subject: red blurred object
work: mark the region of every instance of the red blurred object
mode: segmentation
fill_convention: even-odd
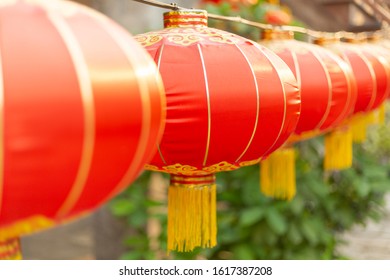
[[[291,15],[290,15],[286,12],[282,10],[277,10],[271,9],[273,10],[268,10],[265,14],[264,18],[265,22],[272,24],[279,25],[286,25],[290,23],[291,23],[292,19]]]
[[[126,31],[104,16],[72,1],[1,1],[0,6],[1,29],[0,34],[1,89],[0,158],[1,162],[0,207],[0,244],[15,244],[9,247],[16,248],[15,237],[32,232],[81,215],[95,208],[122,190],[138,176],[144,165],[156,151],[156,144],[161,137],[165,112],[165,100],[163,88],[156,66],[149,56],[131,37]]]
[[[207,3],[211,3],[209,2],[219,4],[220,3],[224,1],[225,0],[201,0],[201,2]]]
[[[351,66],[357,85],[357,101],[354,109],[354,113],[365,112],[371,111],[379,107],[389,95],[390,91],[390,63],[386,59],[382,50],[377,46],[365,43],[344,43],[335,40],[323,43],[324,47],[328,48],[334,52],[347,62]]]
[[[167,118],[165,131],[157,154],[147,167],[152,170],[174,174],[171,184],[185,188],[187,182],[193,184],[200,181],[207,185],[215,185],[215,178],[209,176],[217,172],[234,170],[240,167],[257,163],[283,144],[295,129],[300,111],[300,95],[294,75],[284,62],[271,51],[245,38],[220,30],[207,27],[207,15],[205,11],[172,11],[164,15],[165,29],[135,36],[137,40],[145,47],[157,63],[166,89],[167,101]],[[181,236],[173,241],[168,240],[168,249],[191,250],[197,246],[214,246],[216,236],[211,236],[212,242],[205,241],[203,237],[196,242]],[[184,223],[184,218],[178,218],[175,222]],[[199,229],[193,236],[203,235]],[[180,212],[176,207],[171,207],[172,211]],[[191,208],[184,201],[183,206]]]
[[[343,127],[338,131],[329,133],[332,129],[339,128],[354,111],[357,95],[355,80],[350,66],[335,54],[320,46],[294,40],[291,31],[265,30],[262,34],[263,39],[261,43],[268,47],[281,57],[293,71],[298,81],[301,91],[301,113],[295,133],[288,140],[288,145],[277,151],[261,164],[261,189],[267,195],[284,199],[293,199],[296,190],[294,161],[295,162],[294,150],[289,146],[293,143],[323,134],[328,133],[325,138],[325,151],[324,168],[328,170],[349,168],[352,163],[352,137],[349,129]]]
[[[282,58],[289,66],[296,76],[301,89],[301,113],[295,134],[290,140],[291,142],[322,134],[340,125],[353,113],[357,97],[356,85],[352,70],[348,64],[329,50],[317,45],[294,40],[291,33],[283,31],[267,31],[263,32],[263,39],[261,43],[272,50]]]
[[[389,52],[378,45],[366,43],[364,39],[351,39],[346,43],[342,43],[338,40],[330,38],[319,39],[324,47],[328,48],[336,53],[350,65],[354,74],[357,86],[357,101],[354,110],[354,115],[350,118],[349,123],[352,129],[353,138],[354,142],[364,142],[366,138],[366,134],[367,126],[380,121],[380,117],[384,118],[381,113],[382,109],[384,110],[384,102],[389,95],[390,91],[390,65],[388,59]]]

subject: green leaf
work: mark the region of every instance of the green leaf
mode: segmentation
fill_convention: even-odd
[[[284,216],[275,209],[271,208],[266,212],[266,218],[267,222],[272,230],[278,235],[280,235],[284,234],[287,230],[287,223]]]
[[[132,213],[135,209],[135,207],[133,203],[126,199],[118,199],[114,201],[110,205],[111,210],[114,215],[117,216],[121,217],[126,216]]]
[[[235,259],[244,260],[253,260],[254,258],[254,251],[252,247],[248,244],[243,243],[234,247],[232,251],[233,251],[235,258]]]
[[[299,196],[296,196],[289,204],[289,206],[291,210],[292,213],[297,216],[301,214],[304,210],[304,203],[303,199]]]
[[[291,224],[287,233],[287,236],[289,240],[291,243],[296,245],[302,242],[303,238],[295,223],[291,223]]]
[[[357,193],[359,196],[360,197],[365,197],[369,194],[370,190],[370,185],[364,180],[355,180],[355,185]]]
[[[260,207],[251,207],[253,208],[245,209],[245,210],[241,212],[240,217],[239,224],[244,227],[253,225],[254,224],[261,220],[264,216],[264,208]]]
[[[301,231],[303,235],[310,243],[314,245],[317,244],[318,240],[314,224],[307,218],[308,219],[302,220],[301,227]]]

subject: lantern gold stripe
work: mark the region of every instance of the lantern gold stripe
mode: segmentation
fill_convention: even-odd
[[[272,150],[272,149],[275,145],[279,139],[285,126],[287,110],[287,102],[286,91],[284,83],[278,71],[277,72],[277,68],[274,64],[273,60],[269,57],[267,53],[262,50],[261,49],[259,46],[255,46],[264,54],[264,56],[268,58],[268,60],[274,69],[278,78],[279,78],[280,82],[281,86],[282,84],[283,98],[284,104],[283,115],[283,119],[282,124],[279,131],[278,135],[274,141],[272,145],[271,144],[268,150],[267,150],[265,154],[269,154],[267,153]]]
[[[365,55],[361,52],[357,50],[355,51],[358,52],[360,57],[364,62],[367,66],[369,70],[369,72],[373,82],[373,86],[371,98],[369,103],[365,109],[366,110],[367,110],[371,109],[375,102],[377,95],[377,81],[375,72],[372,65]]]
[[[383,55],[379,56],[379,60],[383,67],[386,73],[386,88],[385,92],[386,92],[383,96],[382,100],[380,101],[384,101],[388,96],[389,98],[390,84],[390,67],[389,63]],[[383,102],[379,103],[382,104],[382,103]]]
[[[161,61],[163,53],[164,47],[165,46],[163,43],[160,49],[157,63],[158,72],[155,74],[159,75],[160,68],[161,64]],[[167,165],[166,161],[163,155],[161,150],[160,145],[161,144],[157,143],[157,148],[159,155],[161,159],[165,166],[166,165]]]
[[[349,109],[354,107],[354,104],[352,107],[350,103],[352,102],[352,82],[350,78],[351,78],[348,74],[346,70],[341,63],[344,61],[340,61],[340,63],[336,63],[340,65],[340,68],[344,75],[346,79],[348,88],[347,93],[347,99],[344,107],[342,112],[340,113],[338,117],[338,118],[333,122],[337,124],[341,121],[342,121],[348,116],[347,111]]]
[[[203,54],[200,45],[198,45],[199,54],[201,59],[203,69],[205,85],[206,92],[207,104],[208,118],[207,116],[208,122],[207,142],[206,145],[205,154],[203,162],[203,166],[206,166],[209,150],[211,133],[211,112],[210,97],[208,81],[207,76],[207,72],[205,66]]]
[[[320,64],[323,69],[325,73],[328,85],[328,98],[327,107],[325,112],[321,120],[317,125],[314,130],[319,129],[320,129],[328,117],[329,114],[332,106],[332,97],[333,99],[332,85],[330,80],[330,76],[328,71],[323,61],[315,51],[313,51],[309,48],[307,48],[316,58]]]
[[[3,73],[3,69],[2,58],[1,47],[0,50],[0,165],[0,215],[1,217],[3,199],[4,179],[4,88]]]
[[[74,182],[67,197],[62,205],[57,212],[56,216],[61,218],[67,214],[74,206],[80,197],[85,186],[90,169],[94,150],[95,126],[95,112],[93,102],[93,93],[88,70],[86,63],[83,57],[82,51],[74,35],[64,19],[56,16],[51,16],[49,13],[49,19],[54,26],[58,31],[64,42],[66,44],[75,67],[76,74],[79,80],[81,99],[84,110],[84,134],[83,145],[79,168]]]
[[[118,184],[109,194],[106,198],[109,198],[116,194],[129,183],[131,179],[138,175],[139,169],[138,169],[143,159],[143,157],[146,151],[152,122],[151,115],[152,115],[151,108],[151,103],[148,82],[145,78],[149,76],[151,71],[154,71],[147,62],[143,56],[137,55],[133,49],[129,46],[129,42],[122,37],[116,30],[107,28],[107,25],[102,24],[101,28],[107,32],[122,51],[130,65],[137,65],[138,71],[133,72],[137,76],[138,86],[140,94],[142,106],[142,125],[139,139],[134,157],[126,172]],[[160,89],[161,98],[162,102],[165,102],[164,91]]]
[[[255,135],[257,131],[257,128],[259,119],[260,103],[259,90],[257,80],[252,66],[247,56],[237,44],[234,45],[239,49],[239,50],[242,54],[247,62],[253,76],[253,80],[255,85],[256,91],[256,117],[254,126],[252,134],[246,147],[242,153],[236,160],[236,162],[240,161],[241,159],[245,154],[248,150],[252,143]]]
[[[291,55],[294,63],[295,69],[295,74],[297,82],[298,88],[301,88],[301,82],[302,84],[301,76],[300,67],[298,61],[297,54],[295,52],[291,52]]]

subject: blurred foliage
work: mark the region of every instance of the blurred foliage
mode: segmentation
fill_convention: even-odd
[[[292,17],[291,12],[287,6],[282,6],[270,3],[276,1],[254,0],[203,0],[201,7],[210,13],[227,16],[239,16],[245,19],[252,21],[277,25],[288,25],[303,26],[303,24]],[[258,42],[260,38],[261,30],[258,28],[239,23],[209,19],[209,26],[235,33]],[[300,34],[297,34],[297,39],[301,39]]]
[[[378,221],[383,215],[384,196],[390,189],[390,165],[388,160],[390,137],[390,129],[388,125],[371,127],[368,141],[362,145],[354,145],[354,167],[340,172],[325,173],[322,169],[323,149],[323,138],[321,137],[296,144],[298,157],[296,162],[297,176],[297,195],[291,202],[274,200],[261,194],[259,188],[259,165],[247,167],[231,172],[225,172],[217,174],[218,192],[218,245],[211,249],[198,249],[191,253],[180,253],[172,252],[170,256],[166,256],[166,210],[152,215],[150,210],[167,202],[156,202],[148,200],[148,188],[151,172],[146,172],[124,193],[112,201],[111,206],[114,214],[128,219],[129,225],[138,232],[125,240],[130,252],[123,258],[132,259],[159,259],[163,258],[186,259],[338,259],[348,257],[340,255],[336,247],[343,242],[341,233],[359,224],[364,225],[371,220]],[[162,229],[158,238],[159,248],[151,250],[145,222],[152,217],[158,219]]]

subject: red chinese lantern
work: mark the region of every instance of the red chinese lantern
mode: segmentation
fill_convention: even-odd
[[[383,108],[384,100],[389,96],[390,86],[390,65],[384,56],[384,50],[377,46],[371,44],[363,43],[359,40],[348,40],[349,43],[343,43],[338,40],[323,39],[321,43],[324,47],[328,48],[334,52],[347,62],[351,67],[356,80],[357,90],[357,99],[353,114],[349,121],[351,125],[354,142],[363,142],[366,137],[366,126],[373,122],[374,114],[376,109]]]
[[[329,132],[333,128],[340,126],[353,111],[356,100],[356,88],[351,68],[343,61],[330,51],[320,46],[294,40],[292,32],[275,30],[265,30],[262,35],[263,39],[261,43],[275,52],[287,63],[294,73],[301,89],[301,97],[302,101],[300,118],[294,134],[288,141],[289,145],[271,155],[269,159],[262,162],[261,175],[261,183],[262,191],[267,195],[279,198],[290,199],[295,195],[295,182],[294,151],[291,146],[294,142],[303,140]],[[344,168],[351,165],[352,157],[352,140],[350,130],[342,128],[334,133],[327,134],[325,141],[325,156],[324,165],[325,169]]]
[[[145,47],[157,63],[165,85],[167,100],[167,117],[165,130],[158,152],[147,168],[151,170],[171,173],[168,202],[168,250],[189,251],[198,246],[211,247],[216,244],[216,224],[215,201],[216,193],[215,172],[234,170],[240,167],[257,163],[285,142],[295,128],[300,113],[300,95],[294,76],[285,63],[272,52],[252,41],[230,33],[207,27],[207,12],[199,10],[180,10],[164,13],[164,30],[137,35],[136,39]]]
[[[0,6],[1,29],[0,34],[0,95],[1,99],[0,146],[1,173],[0,194],[0,259],[20,258],[18,237],[82,215],[92,210],[122,190],[139,175],[144,165],[154,155],[156,144],[161,137],[165,112],[165,98],[162,83],[154,63],[149,56],[131,37],[126,31],[107,18],[81,5],[66,1],[1,1]]]

